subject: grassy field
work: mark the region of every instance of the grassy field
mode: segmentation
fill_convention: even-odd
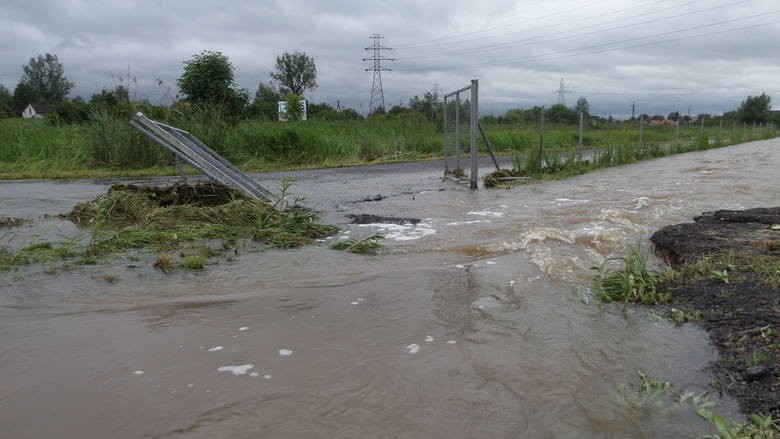
[[[187,130],[243,169],[255,171],[324,167],[418,160],[441,157],[443,153],[442,128],[413,114],[353,121],[328,121],[288,122],[242,121],[234,125],[208,113],[172,116],[165,122]],[[174,172],[172,155],[130,127],[127,120],[96,111],[89,123],[56,126],[45,120],[0,119],[0,179],[39,178],[123,177],[170,174]],[[676,152],[720,146],[776,136],[775,130],[739,126],[735,129],[683,127],[677,141],[674,127],[645,127],[641,143],[638,126],[618,123],[586,128],[583,139],[584,149],[592,151],[608,151],[614,157],[630,156],[639,159]],[[536,126],[496,125],[483,127],[498,153],[529,158],[540,149],[540,134]],[[554,161],[552,151],[559,155],[578,153],[578,128],[574,126],[548,126],[544,135],[543,153],[546,161]],[[616,165],[616,160],[605,160],[601,158],[602,165]],[[637,155],[638,149],[648,152]]]

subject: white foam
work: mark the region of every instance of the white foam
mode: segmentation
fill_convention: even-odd
[[[252,377],[258,377],[259,375],[259,373],[255,372],[251,372],[249,375]]]
[[[480,211],[471,211],[467,213],[467,215],[480,216],[490,217],[495,218],[499,218],[501,217],[505,214],[501,212],[495,212],[487,210],[482,210]]]
[[[379,223],[363,224],[357,226],[360,227],[367,227],[376,228],[384,232],[385,238],[397,241],[404,241],[415,240],[438,233],[430,224],[421,222],[414,225],[402,224],[404,225]]]
[[[591,201],[589,200],[572,199],[564,198],[557,198],[552,201],[561,204],[581,204],[588,203]]]
[[[450,340],[445,343],[448,344],[453,345],[457,343],[457,341],[455,340]]]
[[[457,264],[455,267],[460,269],[465,268],[465,266],[460,264]]]
[[[496,265],[497,263],[493,261],[488,261],[487,260],[486,265]]]
[[[235,366],[231,365],[219,367],[217,370],[219,372],[229,372],[236,376],[243,375],[247,374],[248,370],[254,368],[254,364],[246,364],[244,365]]]
[[[283,349],[279,349],[277,353],[281,356],[289,356],[293,354],[293,351],[291,350]]]
[[[352,304],[350,305],[359,305],[360,302],[356,301],[354,301],[350,303]]]
[[[240,328],[237,330],[241,332],[249,330],[250,328],[246,326],[244,326]]]
[[[133,372],[133,374],[138,375],[143,375],[144,373],[144,371],[142,370],[137,370]]]
[[[435,340],[433,336],[428,335],[427,337],[426,335],[425,341],[426,343],[430,343],[434,341]]]
[[[420,348],[420,346],[416,344],[409,344],[411,345],[407,345],[406,348],[409,352],[411,354],[415,354],[419,352]]]
[[[471,221],[453,222],[447,223],[444,225],[449,226],[453,226],[466,225],[473,224],[486,223],[490,223],[490,220],[469,220]]]
[[[214,346],[216,347],[209,348],[208,351],[210,352],[214,352],[219,351],[224,349],[224,347],[222,346]]]
[[[263,374],[263,379],[271,379],[272,377],[272,375],[268,374],[264,375]]]

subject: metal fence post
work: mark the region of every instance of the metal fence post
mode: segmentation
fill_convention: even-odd
[[[460,172],[461,168],[460,163],[460,143],[461,139],[460,138],[461,134],[460,127],[460,97],[459,92],[456,96],[455,121],[455,143],[456,165],[456,171]]]
[[[477,140],[478,118],[478,80],[474,79],[471,82],[471,141],[471,181],[470,185],[471,189],[478,189],[478,157]]]
[[[447,97],[445,96],[443,100],[443,124],[444,146],[444,162],[445,166],[444,168],[444,172],[445,178],[449,172],[447,151],[448,147],[448,130],[447,107]]]

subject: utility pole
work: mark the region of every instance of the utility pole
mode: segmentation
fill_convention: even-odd
[[[559,104],[564,105],[565,105],[565,93],[571,93],[571,91],[567,90],[569,86],[564,83],[564,80],[561,76],[559,89],[555,91],[559,96]]]
[[[632,102],[631,110],[632,112],[631,120],[633,121],[635,118],[635,106],[636,108],[635,102]]]
[[[363,62],[368,61],[372,61],[372,67],[364,69],[373,72],[373,79],[369,110],[369,115],[380,108],[385,112],[385,106],[382,83],[381,76],[381,71],[388,71],[392,70],[381,66],[381,61],[393,61],[396,59],[386,57],[381,54],[383,50],[389,51],[393,49],[382,46],[380,40],[384,38],[381,34],[374,34],[369,37],[373,42],[371,47],[365,47],[365,51],[372,51],[372,56],[362,59]]]

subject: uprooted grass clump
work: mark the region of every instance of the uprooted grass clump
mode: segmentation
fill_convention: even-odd
[[[80,239],[74,238],[64,243],[36,243],[15,251],[0,246],[0,270],[6,270],[21,265],[76,258],[82,263],[95,263],[100,256],[132,249],[148,249],[163,252],[154,265],[166,273],[179,266],[191,269],[202,269],[206,259],[234,245],[240,246],[252,240],[277,248],[290,248],[310,244],[318,239],[335,234],[339,229],[334,226],[320,224],[318,214],[302,205],[303,199],[297,198],[288,203],[286,196],[292,181],[284,181],[279,199],[271,203],[249,198],[231,188],[217,184],[177,184],[167,187],[113,185],[105,195],[78,205],[70,212],[62,216],[80,226],[89,226],[91,234],[88,244],[79,243]],[[172,258],[177,252],[181,258]]]
[[[319,217],[317,213],[299,204],[300,199],[290,206],[282,200],[272,203],[251,199],[228,187],[216,184],[189,185],[178,184],[165,188],[161,188],[127,185],[113,185],[107,194],[86,203],[78,204],[66,217],[77,224],[89,224],[94,232],[93,240],[87,250],[88,255],[99,255],[107,252],[129,248],[151,247],[160,250],[169,250],[179,247],[181,243],[209,239],[232,243],[240,239],[253,239],[278,248],[292,248],[312,243],[316,239],[334,234],[338,229],[334,226],[318,224]]]
[[[488,174],[483,177],[483,184],[485,188],[490,188],[508,186],[514,181],[524,180],[529,178],[528,175],[525,171],[518,169],[500,169]]]

